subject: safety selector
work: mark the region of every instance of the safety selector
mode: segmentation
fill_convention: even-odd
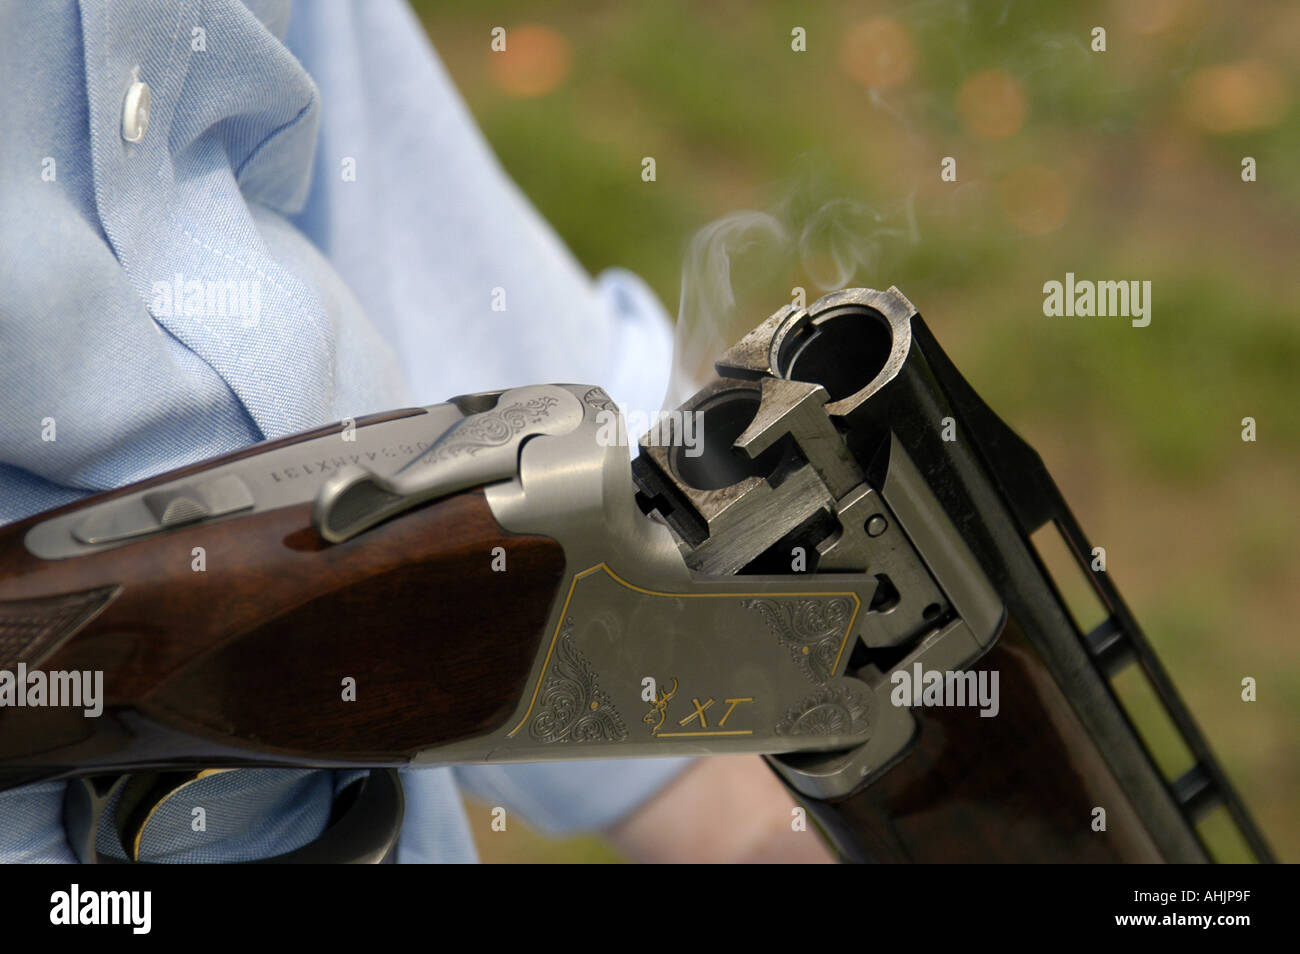
[[[107,504],[95,509],[80,523],[72,529],[73,536],[83,543],[91,545],[109,543],[163,531],[173,527],[248,510],[254,506],[254,496],[245,483],[236,475],[229,474],[190,483],[175,484],[140,497]]]

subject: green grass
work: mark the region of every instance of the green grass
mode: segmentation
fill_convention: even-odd
[[[855,283],[899,286],[916,303],[969,380],[1013,426],[1039,445],[1085,525],[1106,538],[1118,578],[1167,662],[1284,858],[1300,861],[1300,821],[1295,810],[1300,743],[1299,556],[1296,546],[1300,429],[1295,380],[1300,368],[1300,122],[1296,122],[1299,17],[1288,4],[1179,5],[1180,16],[1165,30],[1145,35],[1134,26],[1139,6],[1107,3],[835,2],[812,6],[775,0],[706,6],[678,0],[641,4],[440,4],[419,0],[414,4],[503,164],[588,269],[622,265],[642,274],[672,310],[679,299],[682,256],[696,228],[739,208],[770,208],[784,196],[812,206],[832,197],[854,198],[897,226],[910,207],[917,238],[887,237]],[[1210,135],[1186,115],[1187,80],[1203,68],[1245,59],[1267,62],[1284,80],[1289,104],[1282,120],[1245,133]],[[553,92],[535,99],[514,100],[493,83],[489,69],[489,29],[542,22],[563,37],[571,52],[572,71]],[[1153,323],[1138,330],[1119,319],[1049,319],[1042,315],[1042,284],[1070,270],[1081,278],[1151,280]],[[908,81],[873,98],[839,69],[839,41],[852,24],[871,16],[891,16],[910,36],[914,64]],[[1025,124],[1006,141],[982,141],[967,131],[955,106],[958,91],[973,72],[1003,68],[1020,82],[1028,106]],[[1026,236],[1004,215],[998,186],[1025,163],[1055,170],[1068,191],[1069,211],[1059,229]],[[1270,697],[1251,710],[1223,702],[1220,682],[1245,664],[1267,673]],[[1108,29],[1108,52],[1088,50],[1089,30],[1099,24]],[[958,158],[958,183],[938,181],[942,156]],[[648,154],[658,161],[658,182],[641,182],[639,161]],[[1259,160],[1259,182],[1239,180],[1243,155]],[[808,53],[790,51],[790,29],[807,29]],[[1240,421],[1257,419],[1259,442],[1243,444]]]

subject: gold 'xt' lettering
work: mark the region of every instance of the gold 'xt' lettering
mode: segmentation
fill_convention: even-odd
[[[698,698],[693,698],[692,702],[696,711],[679,721],[679,725],[684,726],[698,717],[702,728],[707,728],[707,721],[704,712],[716,701],[711,697],[702,705]]]
[[[724,702],[729,704],[729,707],[724,715],[718,724],[721,727],[726,725],[727,720],[734,710],[737,705],[741,703],[750,703],[754,701],[753,697],[745,697],[743,698],[734,698],[724,699]]]

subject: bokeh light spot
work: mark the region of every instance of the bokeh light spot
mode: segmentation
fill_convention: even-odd
[[[895,88],[903,84],[911,74],[915,58],[914,46],[906,29],[891,18],[875,17],[854,24],[846,32],[841,42],[840,59],[842,69],[856,83],[866,88],[884,90]]]
[[[1173,25],[1183,11],[1183,4],[1178,0],[1142,0],[1138,3],[1131,0],[1117,0],[1112,5],[1115,13],[1135,34],[1150,36],[1163,32]]]
[[[1275,126],[1286,114],[1290,97],[1285,78],[1275,67],[1262,61],[1250,60],[1204,68],[1192,73],[1184,86],[1182,102],[1184,115],[1195,128],[1214,134],[1236,133]]]
[[[506,50],[488,53],[490,73],[496,85],[508,95],[518,98],[537,98],[553,91],[568,77],[571,67],[571,55],[569,42],[561,33],[542,25],[526,25],[507,29]]]
[[[1016,133],[1023,125],[1027,110],[1026,98],[1021,84],[1004,69],[991,69],[973,75],[964,82],[958,92],[956,102],[957,112],[966,130],[977,138],[993,141],[1007,139]]]

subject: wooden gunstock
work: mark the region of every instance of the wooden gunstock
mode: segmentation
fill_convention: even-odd
[[[0,669],[103,672],[103,715],[88,718],[81,708],[0,707],[0,761],[61,771],[113,758],[129,746],[146,761],[190,760],[215,765],[260,761],[402,763],[421,749],[491,730],[504,721],[524,687],[565,563],[561,546],[549,538],[508,534],[494,520],[480,489],[441,499],[341,544],[326,544],[313,528],[307,503],[189,525],[95,553],[59,560],[41,560],[24,548],[24,534],[46,514],[0,529]],[[339,429],[335,427],[244,451],[148,482],[160,483],[210,467]],[[56,511],[63,513],[147,486],[139,484]],[[181,731],[159,739],[141,738],[140,724]],[[509,572],[492,572],[495,547],[506,549]],[[355,680],[355,701],[344,699],[347,678]],[[129,711],[146,721],[121,719]]]
[[[912,750],[879,780],[843,800],[805,803],[846,860],[864,862],[997,862],[1062,863],[1155,862],[1163,860],[1124,791],[1035,649],[1013,619],[977,668],[1000,673],[1000,710],[995,718],[981,718],[977,709],[962,707],[912,708],[920,727]],[[1094,831],[1091,824],[1095,807],[1106,809],[1106,831]]]

